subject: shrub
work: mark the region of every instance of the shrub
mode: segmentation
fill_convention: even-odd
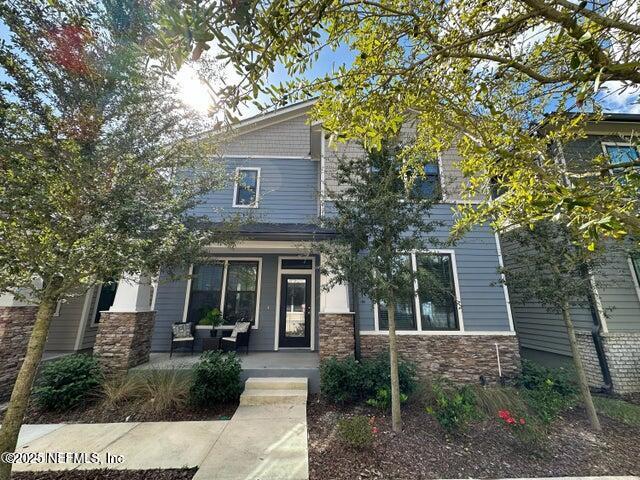
[[[213,403],[223,403],[237,400],[243,389],[240,378],[241,372],[241,363],[234,353],[223,354],[219,351],[209,351],[203,353],[193,371],[193,381],[190,391],[190,398],[195,405],[202,406],[207,406]]]
[[[361,449],[371,447],[378,430],[375,426],[375,417],[370,418],[360,415],[338,420],[338,432],[340,440],[346,444],[355,448]]]
[[[370,398],[365,402],[369,405],[384,410],[389,410],[391,406],[391,394],[390,389],[385,387],[377,390],[375,397]],[[406,402],[408,396],[404,393],[400,392],[400,402],[402,403]]]
[[[161,413],[179,410],[185,407],[189,399],[189,392],[191,380],[187,372],[178,370],[151,370],[142,374],[142,397],[145,402],[145,407],[156,413]]]
[[[465,429],[470,421],[477,416],[476,401],[475,396],[471,388],[467,386],[461,387],[446,386],[440,383],[434,383],[433,390],[435,403],[427,408],[427,412],[435,418],[443,428],[449,432],[461,431]]]
[[[320,369],[321,393],[327,398],[335,403],[340,403],[353,402],[359,400],[363,397],[363,388],[362,365],[352,357],[348,357],[343,359],[332,358],[322,361]]]
[[[355,402],[374,397],[382,390],[390,391],[390,371],[388,354],[382,354],[372,359],[364,359],[358,362],[352,357],[341,359],[331,358],[323,361],[320,372],[321,380],[321,391],[324,396],[335,403]],[[399,361],[399,380],[401,393],[407,396],[414,392],[417,386],[415,366],[409,362]]]
[[[527,418],[525,414],[512,413],[510,410],[503,409],[498,411],[498,415],[503,426],[515,436],[525,447],[539,449],[544,447],[544,441],[546,437],[544,430],[533,418]]]
[[[365,397],[373,396],[380,389],[390,389],[391,382],[390,377],[390,362],[388,353],[382,353],[371,359],[366,359],[362,361],[363,369],[364,388],[366,391]],[[398,367],[400,391],[408,396],[412,394],[416,389],[417,385],[415,364],[404,361],[399,359]]]
[[[544,423],[549,424],[558,416],[561,411],[572,406],[575,402],[577,390],[567,371],[563,369],[552,369],[527,361],[523,361],[523,371],[518,383],[524,389],[525,397],[530,407]]]
[[[37,402],[40,407],[47,410],[67,410],[82,404],[86,399],[97,391],[101,384],[103,378],[101,369],[96,359],[91,356],[82,354],[68,355],[58,360],[45,363],[42,369],[38,383],[34,393]]]

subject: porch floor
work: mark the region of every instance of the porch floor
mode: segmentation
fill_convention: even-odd
[[[243,370],[252,369],[314,369],[319,367],[319,356],[317,352],[302,352],[298,351],[292,352],[275,351],[273,352],[251,352],[248,354],[238,354]],[[135,367],[134,370],[151,369],[187,369],[192,367],[199,361],[199,354],[174,353],[171,359],[168,352],[151,352],[149,362]]]
[[[319,390],[319,357],[318,352],[302,351],[285,351],[271,352],[265,351],[263,352],[253,352],[238,354],[242,367],[242,379],[245,380],[250,377],[306,377],[309,381],[309,391],[316,394]],[[198,362],[200,354],[174,353],[171,359],[168,352],[152,352],[148,363],[134,367],[132,371],[139,371],[152,369],[157,370],[190,369]]]

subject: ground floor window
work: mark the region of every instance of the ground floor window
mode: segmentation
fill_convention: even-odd
[[[397,301],[395,311],[397,331],[459,330],[459,316],[458,311],[459,301],[457,294],[454,259],[453,253],[422,253],[418,252],[407,256],[418,279],[414,289],[414,295]],[[387,306],[381,302],[376,307],[378,330],[388,330],[388,315]]]
[[[221,312],[224,325],[232,325],[241,320],[257,323],[257,304],[258,280],[260,265],[259,260],[247,260],[217,259],[207,263],[197,264],[193,266],[187,314],[187,321],[196,323],[212,309],[217,309]]]

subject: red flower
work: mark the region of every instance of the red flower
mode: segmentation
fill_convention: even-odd
[[[502,419],[507,420],[511,415],[509,411],[507,410],[500,410],[498,413],[498,414]]]
[[[512,418],[510,416],[507,420],[506,418],[506,422],[510,424],[514,424],[515,422],[516,421]]]
[[[520,423],[521,425],[525,425],[525,423],[526,423],[524,418],[520,418]]]
[[[378,432],[379,431],[377,427],[372,427],[372,432],[373,434],[377,434]]]

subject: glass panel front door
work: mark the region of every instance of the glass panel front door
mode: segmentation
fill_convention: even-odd
[[[285,274],[281,276],[281,291],[279,347],[310,347],[310,342],[311,290],[311,275]]]

